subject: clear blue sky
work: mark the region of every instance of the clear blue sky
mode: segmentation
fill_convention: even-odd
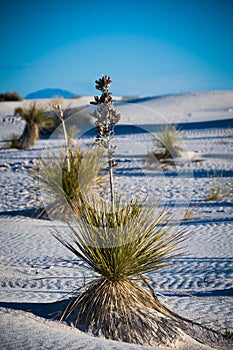
[[[233,0],[225,0],[97,0],[93,1],[89,0],[55,0],[12,0],[1,2],[0,9],[1,48],[0,61],[0,92],[17,91],[23,96],[30,92],[48,87],[66,89],[81,95],[95,95],[94,81],[103,74],[109,74],[113,81],[111,91],[116,95],[154,95],[185,91],[193,91],[233,89]]]

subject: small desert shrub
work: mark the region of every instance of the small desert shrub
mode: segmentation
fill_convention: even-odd
[[[18,139],[16,143],[15,142],[15,147],[21,149],[27,149],[33,146],[36,141],[39,137],[39,126],[48,126],[53,124],[54,123],[53,119],[46,115],[45,110],[45,108],[41,107],[37,107],[36,103],[34,101],[28,108],[24,108],[20,107],[15,108],[14,115],[18,115],[20,116],[22,120],[24,120],[26,124],[22,134]]]
[[[48,207],[47,209],[49,214],[54,215],[60,215],[60,218],[65,217],[69,212],[70,208],[74,210],[77,215],[80,215],[80,210],[85,204],[89,196],[98,200],[99,196],[97,190],[101,191],[102,186],[106,181],[106,177],[103,173],[103,169],[105,165],[104,154],[102,150],[92,147],[88,149],[84,154],[77,145],[74,149],[68,149],[69,155],[70,168],[68,172],[67,163],[66,152],[61,151],[59,155],[54,154],[48,155],[39,161],[33,171],[31,171],[31,175],[39,181],[40,187],[46,195],[47,192],[49,199]]]
[[[183,220],[186,221],[192,219],[196,217],[194,213],[197,208],[200,205],[198,204],[191,206],[187,208],[186,212],[184,213]]]
[[[177,129],[176,125],[165,125],[157,134],[154,141],[155,143],[154,150],[148,152],[148,156],[150,160],[151,159],[155,157],[160,163],[166,162],[164,163],[169,162],[173,160],[173,158],[179,156],[180,152],[182,149],[180,145],[182,141],[182,132]]]
[[[229,184],[222,184],[221,182],[221,178],[216,178],[213,182],[211,187],[208,189],[205,201],[215,201],[227,198],[233,197],[233,180],[231,180],[227,183]]]
[[[0,102],[7,101],[21,101],[23,100],[21,96],[16,92],[7,92],[5,93],[1,93],[0,96]]]

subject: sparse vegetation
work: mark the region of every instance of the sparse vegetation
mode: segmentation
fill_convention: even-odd
[[[65,219],[71,208],[80,217],[80,210],[83,210],[83,206],[88,202],[90,197],[95,199],[96,201],[100,200],[99,192],[101,192],[102,186],[106,181],[106,177],[103,171],[105,163],[103,151],[96,148],[90,147],[84,154],[77,145],[74,149],[69,148],[69,152],[70,168],[67,167],[66,152],[60,152],[59,154],[47,155],[47,158],[40,159],[32,172],[31,170],[31,175],[39,181],[40,187],[43,192],[48,194],[49,200],[47,208],[48,214],[58,216],[61,218]]]
[[[226,184],[221,183],[221,178],[217,177],[219,178],[215,178],[213,182],[211,187],[208,189],[205,201],[217,201],[219,200],[228,198],[233,197],[233,180],[231,180]]]
[[[155,158],[161,163],[173,163],[173,158],[179,156],[180,152],[182,149],[180,145],[182,141],[182,132],[177,129],[176,125],[165,125],[157,134],[154,141],[155,141],[155,145],[154,150],[148,152],[148,156],[150,160],[151,159]]]
[[[0,102],[9,101],[21,101],[24,99],[16,92],[7,92],[5,93],[0,93]]]
[[[53,119],[45,114],[45,108],[41,107],[37,107],[36,103],[34,102],[27,108],[17,107],[14,112],[14,116],[18,115],[24,120],[26,124],[22,134],[14,143],[15,148],[22,149],[27,149],[33,146],[39,137],[39,126],[50,126],[54,123]]]
[[[192,219],[196,218],[195,217],[194,213],[197,208],[200,205],[198,204],[191,206],[187,208],[186,212],[184,213],[183,220],[186,221]]]

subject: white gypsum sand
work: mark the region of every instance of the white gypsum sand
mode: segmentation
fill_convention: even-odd
[[[119,128],[116,133],[115,142],[118,146],[116,158],[118,163],[115,173],[117,190],[130,197],[139,191],[158,201],[160,207],[170,207],[174,217],[187,232],[187,239],[183,244],[187,253],[184,257],[175,260],[174,264],[150,275],[155,289],[166,304],[177,313],[185,317],[217,330],[233,331],[233,316],[232,197],[228,191],[233,177],[232,160],[233,130],[233,90],[212,92],[172,95],[153,98],[144,98],[128,103],[124,101],[116,103],[116,107],[122,112],[121,124],[128,124],[123,128]],[[68,293],[88,279],[88,275],[84,270],[75,268],[72,256],[53,236],[55,226],[58,231],[61,223],[48,220],[45,216],[38,218],[35,211],[40,205],[40,195],[35,182],[27,172],[38,157],[43,155],[44,149],[59,150],[63,140],[55,137],[51,139],[45,138],[38,140],[31,150],[19,150],[3,149],[5,139],[13,132],[20,134],[23,128],[23,123],[12,116],[15,107],[30,101],[0,103],[0,133],[2,147],[0,151],[1,189],[0,227],[1,235],[0,265],[1,275],[0,301],[1,333],[0,338],[2,349],[123,349],[146,349],[146,347],[101,339],[92,337],[63,323],[52,320],[55,302],[67,297]],[[158,125],[168,123],[180,123],[183,130],[183,143],[184,153],[176,161],[176,166],[170,165],[162,169],[158,164],[148,164],[146,153],[153,147],[152,140]],[[211,202],[206,201],[207,194],[213,186],[219,186],[229,194]],[[187,337],[185,342],[177,344],[176,349],[211,349],[206,345],[202,345]],[[87,104],[92,98],[85,98],[71,101],[73,106]],[[90,142],[91,138],[83,137],[81,142],[85,144]],[[181,220],[189,208],[190,214],[187,220]],[[190,154],[199,162],[190,161]],[[131,124],[142,128],[136,130]]]

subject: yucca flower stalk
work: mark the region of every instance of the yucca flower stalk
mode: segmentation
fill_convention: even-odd
[[[69,145],[68,136],[65,123],[63,109],[62,111],[62,106],[59,104],[54,104],[53,107],[56,113],[62,124],[65,141],[66,155],[67,166],[67,170],[69,173],[71,169],[70,162],[70,149]]]
[[[93,115],[96,121],[97,134],[96,141],[99,145],[107,150],[108,164],[109,177],[110,193],[110,198],[113,208],[114,206],[114,188],[113,167],[116,166],[116,162],[114,161],[114,157],[116,146],[112,145],[112,140],[114,136],[114,129],[115,125],[119,122],[120,118],[120,114],[113,106],[113,101],[112,94],[108,91],[109,85],[110,87],[112,81],[109,76],[105,75],[103,77],[96,81],[96,89],[102,92],[100,97],[94,95],[94,101],[89,102],[94,105],[100,106],[94,111]]]

